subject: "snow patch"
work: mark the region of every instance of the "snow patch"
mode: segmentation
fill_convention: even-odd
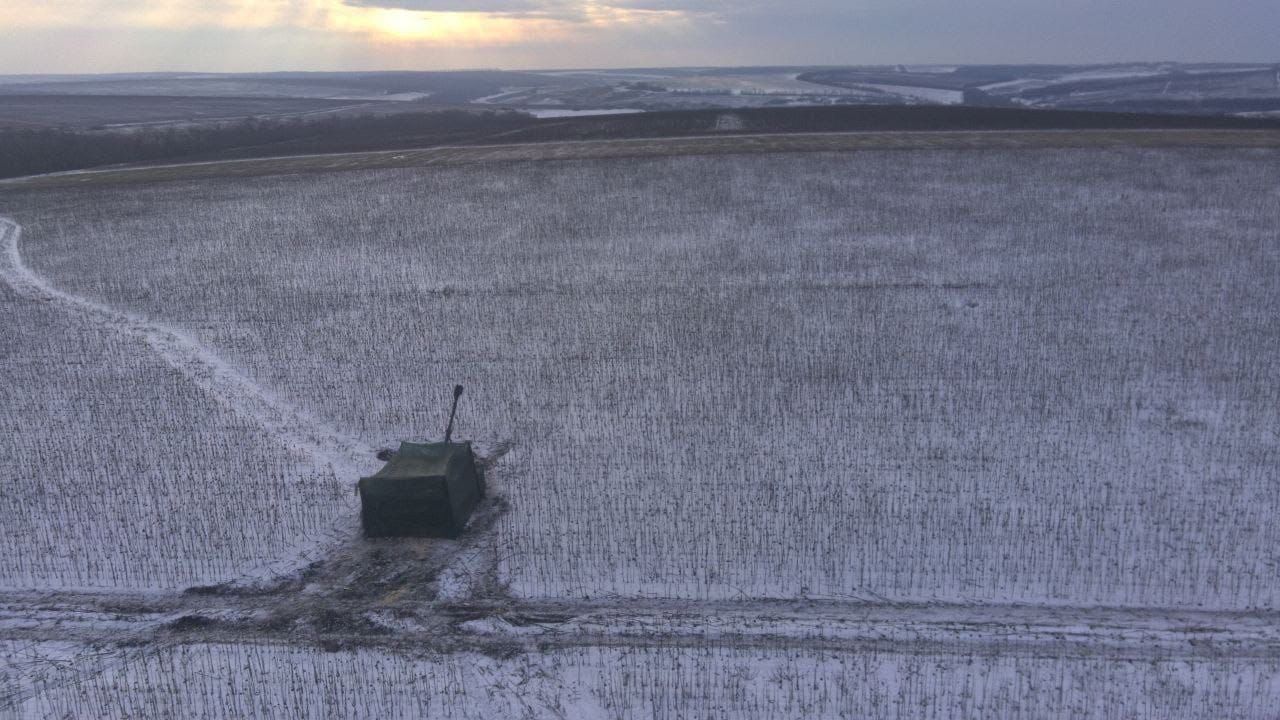
[[[578,110],[556,109],[523,108],[519,111],[541,119],[552,118],[561,118],[587,116],[621,115],[642,113],[646,111],[639,109],[626,108],[592,109]]]

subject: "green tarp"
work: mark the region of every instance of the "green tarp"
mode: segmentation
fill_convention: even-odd
[[[395,454],[378,473],[360,480],[359,489],[362,505],[362,520],[366,537],[405,536],[437,536],[454,537],[461,532],[483,492],[470,443],[417,443],[403,442]]]
[[[462,443],[432,443],[424,444],[408,442],[401,442],[398,450],[383,468],[371,477],[380,478],[400,478],[442,476],[446,473],[450,460],[461,453],[470,454],[469,445]]]

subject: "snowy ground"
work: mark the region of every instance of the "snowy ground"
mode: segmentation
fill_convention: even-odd
[[[782,96],[854,96],[862,94],[855,90],[824,85],[799,80],[794,72],[746,75],[680,75],[648,81],[674,92],[685,92]]]
[[[964,101],[964,91],[912,86],[880,84],[864,83],[856,87],[865,88],[918,101],[925,101],[945,105],[959,104]]]
[[[27,269],[18,250],[19,233],[16,225],[0,220],[0,313],[7,329],[0,340],[8,381],[0,385],[5,462],[3,468],[5,522],[0,527],[0,585],[6,588],[33,589],[66,588],[175,589],[257,573],[269,576],[291,568],[322,539],[349,532],[353,511],[344,480],[357,468],[367,467],[314,422],[278,411],[240,376],[184,334],[58,291]]]
[[[361,717],[396,718],[672,718],[927,718],[941,720],[965,717],[1036,718],[1265,718],[1277,693],[1277,666],[1273,661],[1213,660],[1116,663],[1098,659],[1017,657],[967,658],[951,655],[671,648],[593,649],[526,654],[508,660],[475,654],[417,657],[366,650],[327,652],[309,648],[271,645],[204,644],[178,646],[44,694],[22,709],[26,717],[152,717],[215,718],[348,717],[356,707]],[[245,669],[226,678],[227,667]]]
[[[1274,581],[1277,443],[1277,298],[1275,151],[1019,151],[688,158],[414,170],[38,194],[22,206],[27,260],[59,287],[183,330],[286,403],[369,446],[440,431],[447,388],[457,381],[471,387],[459,419],[462,436],[511,446],[510,514],[497,528],[508,553],[503,576],[521,596],[797,597],[1274,609],[1280,588]]]
[[[558,717],[591,718],[691,717],[979,717],[1263,718],[1280,693],[1280,628],[1272,614],[1003,606],[924,606],[746,601],[719,603],[632,600],[527,602],[494,596],[469,602],[431,602],[423,593],[430,582],[401,577],[434,561],[417,550],[385,544],[382,574],[374,552],[336,559],[291,588],[172,596],[76,595],[10,597],[0,604],[0,633],[7,639],[0,660],[0,697],[17,717],[370,717]]]
[[[20,374],[3,406],[6,514],[0,637],[6,643],[0,693],[18,717],[344,715],[374,707],[387,716],[696,717],[1262,717],[1277,704],[1276,493],[1280,264],[1276,150],[945,151],[520,163],[5,193],[0,204],[23,228],[5,227],[0,310],[10,320],[0,359]],[[458,435],[480,441],[496,498],[460,542],[369,543],[352,537],[349,489],[370,450],[399,437],[438,434],[452,383],[468,385]],[[179,594],[160,592],[248,574],[248,581]],[[252,569],[294,569],[269,584]]]
[[[643,110],[623,108],[584,110],[548,109],[530,108],[521,108],[520,111],[538,118],[562,118],[569,117],[632,114],[644,112]]]

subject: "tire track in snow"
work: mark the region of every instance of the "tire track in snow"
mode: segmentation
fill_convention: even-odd
[[[625,598],[602,601],[494,598],[442,604],[426,598],[388,600],[384,592],[351,599],[348,586],[319,592],[255,595],[120,596],[115,594],[43,596],[29,593],[0,594],[0,640],[31,642],[56,641],[93,645],[119,643],[121,638],[165,644],[230,643],[305,647],[337,642],[340,646],[403,652],[535,652],[588,647],[651,647],[720,648],[977,656],[1110,658],[1133,661],[1218,658],[1275,660],[1280,657],[1280,617],[1276,612],[1142,607],[1096,607],[1002,604],[897,604],[812,600],[695,601]],[[310,622],[316,617],[349,618],[354,623],[319,628]],[[209,622],[174,631],[172,621],[184,617],[205,617]],[[264,626],[262,618],[276,615],[302,620],[279,627]],[[133,609],[121,613],[122,602]]]
[[[0,217],[0,279],[24,299],[47,303],[96,325],[142,341],[165,362],[232,412],[262,427],[265,434],[289,448],[313,458],[318,467],[329,467],[339,479],[359,477],[372,469],[375,450],[362,442],[330,428],[313,417],[277,397],[184,332],[114,308],[59,290],[29,268],[23,261],[20,251],[22,227],[11,219]],[[351,517],[344,517],[337,527],[305,541],[296,554],[287,559],[273,560],[247,570],[242,579],[264,579],[290,572],[302,563],[316,559],[317,543],[328,545],[349,535],[353,525]],[[349,515],[355,506],[353,497],[343,494],[343,500]]]

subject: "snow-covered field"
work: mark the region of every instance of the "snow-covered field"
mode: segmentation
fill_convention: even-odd
[[[374,651],[326,652],[311,648],[213,644],[175,647],[47,691],[21,708],[23,717],[237,718],[334,717],[406,718],[616,718],[620,720],[782,718],[916,718],[934,720],[993,717],[1034,720],[1050,718],[1265,718],[1269,700],[1280,695],[1280,664],[1273,660],[1227,659],[1116,662],[1089,658],[984,657],[868,652],[853,654],[795,651],[653,648],[556,651],[507,659],[473,655],[417,658]]]
[[[455,631],[548,643],[544,653],[405,651],[387,628],[432,628],[401,591],[376,585],[377,643],[357,648],[286,644],[303,616],[255,641],[246,631],[276,612],[266,599],[144,608],[150,623],[204,610],[233,619],[209,632],[99,657],[90,646],[52,640],[62,609],[37,628],[21,621],[21,597],[1,620],[0,706],[26,717],[247,717],[377,715],[392,717],[1263,717],[1280,699],[1269,619],[1278,606],[1280,422],[1280,172],[1275,149],[917,151],[520,162],[2,192],[0,210],[23,228],[0,227],[0,369],[0,469],[0,591],[173,589],[303,566],[326,538],[353,533],[351,486],[376,448],[400,438],[440,435],[453,383],[467,385],[456,434],[499,451],[490,485],[500,500],[479,550],[431,580],[452,603],[490,592]],[[847,629],[804,607],[789,626],[761,598],[828,599],[837,613],[856,613],[854,603],[1012,603],[1008,642],[937,640],[969,631],[997,638],[999,622],[942,614],[923,623]],[[1052,646],[1053,629],[1029,633],[1036,605],[1141,607],[1092,652],[1088,622],[1060,627],[1074,649]],[[734,617],[678,612],[639,597],[742,604]],[[575,617],[507,622],[492,607],[525,601]],[[116,611],[88,598],[90,630]],[[1234,612],[1248,612],[1253,636],[1234,631]],[[608,602],[607,621],[588,618],[587,603]],[[312,579],[301,598],[335,590]]]
[[[758,95],[859,95],[858,91],[813,83],[798,79],[796,72],[746,75],[676,75],[651,81],[674,92],[724,93]]]
[[[1277,415],[1277,249],[1276,155],[1269,151],[1037,151],[1009,153],[875,153],[552,163],[394,171],[33,194],[12,209],[26,229],[27,260],[58,287],[183,329],[281,398],[370,445],[440,432],[444,389],[459,381],[470,388],[460,419],[460,436],[511,445],[510,513],[496,530],[508,554],[502,575],[521,596],[819,597],[1241,608],[1276,607]],[[73,445],[85,430],[43,430],[41,440]],[[38,407],[8,416],[15,427],[45,412]]]
[[[913,100],[931,102],[946,105],[963,103],[964,91],[914,86],[865,83],[858,86],[864,88],[899,96]]]
[[[346,479],[337,477],[330,442],[319,451],[287,433],[264,431],[260,416],[229,408],[217,368],[202,362],[196,351],[184,352],[177,335],[148,332],[146,322],[64,296],[30,273],[17,253],[15,227],[0,223],[0,312],[6,332],[0,334],[5,380],[0,386],[0,425],[4,462],[0,467],[5,521],[0,524],[0,587],[5,589],[128,588],[180,589],[192,584],[217,582],[266,570],[309,550],[310,542],[350,529]]]
[[[546,109],[532,108],[525,108],[520,111],[538,118],[560,118],[586,116],[617,115],[622,114],[634,114],[644,112],[643,110],[624,108],[585,110]]]

